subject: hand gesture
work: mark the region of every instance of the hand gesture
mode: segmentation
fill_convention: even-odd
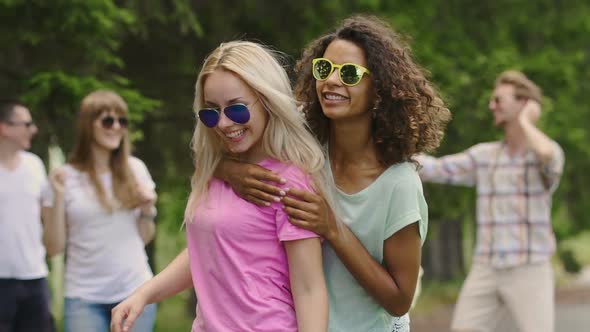
[[[138,185],[137,188],[138,197],[139,205],[154,205],[157,199],[157,195],[154,189],[151,188],[143,185]]]
[[[280,188],[265,182],[285,183],[285,180],[275,173],[258,165],[232,162],[227,162],[228,170],[225,175],[225,179],[236,193],[244,199],[259,206],[269,206],[271,202],[279,202],[281,197],[287,194]]]
[[[62,167],[59,167],[51,172],[49,176],[49,180],[52,188],[55,194],[58,195],[63,195],[63,194],[65,190],[65,182],[67,174],[66,170]]]
[[[525,103],[525,104],[521,111],[519,115],[520,120],[523,121],[527,121],[531,123],[531,124],[535,124],[538,120],[540,117],[541,110],[541,106],[537,101],[530,99]]]
[[[289,189],[288,192],[289,195],[283,198],[286,213],[289,215],[289,220],[292,224],[316,233],[330,242],[338,233],[338,227],[336,219],[330,207],[324,198],[317,194],[302,190],[296,189]]]
[[[116,307],[112,309],[111,316],[111,322],[110,327],[112,332],[121,332],[130,331],[132,328],[136,319],[140,316],[144,309],[147,304],[140,294],[134,293],[127,299],[117,305]]]

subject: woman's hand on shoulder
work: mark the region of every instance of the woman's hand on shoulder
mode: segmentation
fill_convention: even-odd
[[[240,162],[232,160],[223,160],[215,175],[227,182],[239,196],[248,201],[259,206],[269,206],[271,202],[278,202],[285,192],[280,188],[267,182],[282,183],[287,182],[277,174],[265,168],[258,165]]]
[[[294,225],[313,232],[324,238],[330,242],[338,235],[338,228],[336,219],[333,212],[325,199],[320,195],[307,191],[293,188],[288,190],[288,195],[283,198],[284,208],[289,217],[289,221]]]

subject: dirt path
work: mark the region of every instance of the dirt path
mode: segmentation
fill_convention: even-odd
[[[558,289],[556,293],[556,327],[555,332],[586,332],[590,331],[590,286],[586,285],[576,285],[565,288]],[[411,328],[411,332],[442,332],[449,331],[450,322],[452,314],[453,306],[443,306],[425,314],[414,314],[412,317]],[[510,316],[506,314],[506,320],[498,325],[495,331],[508,332],[518,332],[514,325]]]

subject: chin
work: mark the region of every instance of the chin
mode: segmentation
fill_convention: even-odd
[[[227,149],[233,154],[242,154],[247,153],[250,149],[250,147],[236,146],[228,146]]]
[[[117,141],[119,142],[105,142],[105,144],[103,144],[104,147],[110,150],[114,150],[119,148],[122,144],[122,141]]]
[[[345,116],[345,112],[339,111],[335,109],[325,108],[323,109],[323,113],[328,119],[335,120]]]

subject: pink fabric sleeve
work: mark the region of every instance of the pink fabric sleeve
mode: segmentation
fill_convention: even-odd
[[[298,227],[291,224],[288,219],[288,216],[281,206],[283,206],[282,202],[281,202],[271,204],[276,210],[276,215],[275,219],[277,226],[277,236],[280,241],[291,241],[319,237],[318,235],[310,231]],[[281,172],[281,176],[286,179],[286,184],[281,187],[287,188],[295,188],[312,192],[314,191],[311,185],[312,180],[310,176],[306,174],[296,166],[290,166]]]

